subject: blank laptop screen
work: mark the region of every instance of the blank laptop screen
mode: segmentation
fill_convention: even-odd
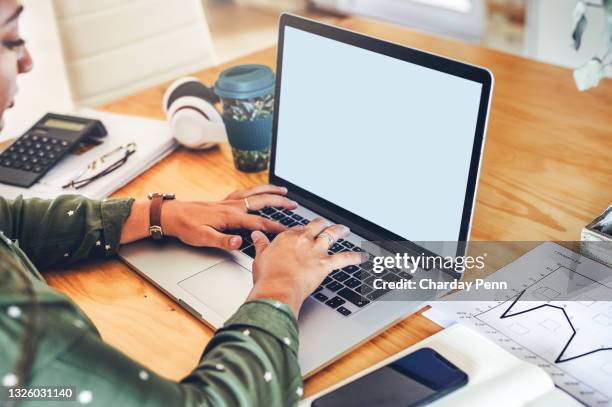
[[[290,27],[285,27],[275,166],[275,175],[411,241],[456,241],[459,236],[482,87],[480,83],[427,68]]]

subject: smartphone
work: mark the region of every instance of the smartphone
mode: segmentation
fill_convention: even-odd
[[[362,406],[397,407],[422,406],[440,398],[464,386],[468,381],[468,375],[431,348],[422,348],[362,377],[318,398],[312,403],[312,407],[332,407],[345,406],[358,407]]]

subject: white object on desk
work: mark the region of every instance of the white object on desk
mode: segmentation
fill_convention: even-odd
[[[167,88],[163,98],[162,105],[173,136],[177,141],[186,147],[197,149],[208,149],[220,142],[227,142],[227,134],[221,113],[213,106],[218,99],[214,93],[213,89],[209,88],[195,77],[184,77],[176,80]]]
[[[115,114],[88,109],[82,109],[68,114],[101,120],[107,129],[108,133],[101,145],[95,147],[81,155],[67,155],[46,174],[40,181],[29,188],[24,188],[0,184],[0,196],[11,199],[21,195],[27,197],[53,198],[61,194],[71,194],[76,193],[95,199],[100,199],[108,196],[154,164],[172,152],[177,145],[171,135],[166,122],[139,117]],[[77,172],[102,155],[116,148],[130,142],[135,142],[137,146],[136,152],[127,160],[126,164],[107,175],[78,190],[61,188],[71,180]]]
[[[347,379],[324,391],[301,401],[299,407],[308,407],[315,399],[347,383],[365,375],[421,348],[430,347],[438,352],[466,373],[469,379],[467,385],[432,403],[433,407],[481,406],[488,407],[495,405],[496,407],[513,406],[541,407],[553,405],[557,407],[568,407],[581,406],[576,401],[557,389],[548,375],[540,368],[517,358],[489,340],[463,325],[456,324],[363,371],[357,375]]]
[[[612,300],[612,269],[552,242],[548,242],[540,245],[489,276],[488,281],[507,281],[508,291],[499,294],[499,301],[473,301],[474,297],[464,292],[457,292],[431,304],[432,308],[423,315],[442,325],[458,321],[482,334],[519,358],[543,367],[559,387],[587,405],[609,405],[612,399]],[[517,301],[517,292],[521,292],[521,301]]]
[[[603,228],[605,224],[606,230],[612,222],[612,205],[610,205],[604,212],[593,221],[587,225],[582,229],[581,238],[582,243],[581,245],[582,253],[591,258],[597,261],[608,265],[612,268],[612,237],[610,233],[605,233]]]

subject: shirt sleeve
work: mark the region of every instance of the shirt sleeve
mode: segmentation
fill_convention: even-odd
[[[98,336],[87,332],[44,367],[35,362],[35,373],[29,384],[70,386],[74,388],[77,401],[85,401],[92,406],[120,405],[125,407],[140,406],[160,407],[173,406],[181,407],[232,406],[295,406],[302,395],[302,382],[297,358],[298,338],[296,321],[288,307],[282,304],[264,300],[245,303],[223,328],[219,329],[207,346],[197,367],[181,381],[168,380],[150,371],[103,342]],[[69,325],[66,330],[86,330],[88,325],[81,320],[72,322],[68,318]],[[44,349],[42,345],[36,360],[45,360]]]
[[[298,329],[297,322],[291,310],[282,302],[267,300],[258,300],[244,304],[236,314],[214,336],[205,350],[199,366],[181,382],[189,405],[273,406],[291,406],[297,404],[303,393],[302,383],[297,354],[298,350]],[[213,391],[201,391],[209,388]]]
[[[14,200],[8,200],[0,197],[0,230],[8,237],[16,241],[20,247],[38,268],[62,267],[86,258],[111,256],[115,254],[118,248],[123,224],[129,215],[133,199],[91,200],[79,195],[63,195],[53,200],[45,200],[36,198],[26,199],[20,196]]]

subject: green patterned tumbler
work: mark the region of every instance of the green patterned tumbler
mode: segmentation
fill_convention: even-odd
[[[267,169],[269,164],[274,100],[275,75],[269,67],[262,65],[248,64],[233,67],[223,71],[215,84],[214,92],[221,98],[223,109],[223,118],[233,155],[235,167],[239,170],[245,172],[259,172]]]

